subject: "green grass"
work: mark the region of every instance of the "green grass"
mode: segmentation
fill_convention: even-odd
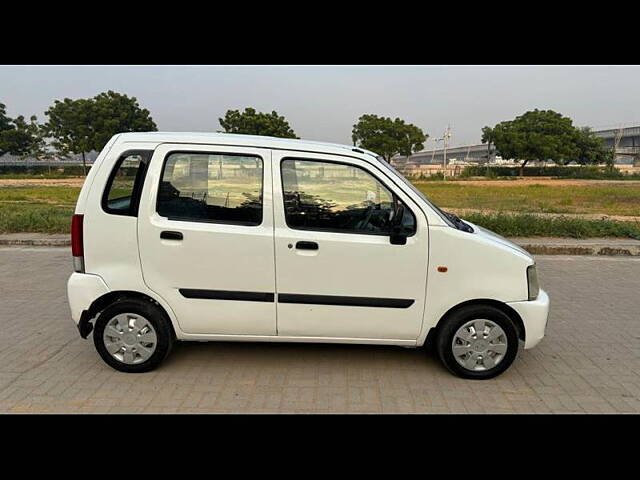
[[[71,218],[80,189],[76,187],[56,186],[45,186],[41,187],[0,187],[0,233],[32,232],[37,233],[69,233]]]
[[[464,219],[495,232],[500,235],[508,237],[533,237],[537,236],[554,237],[585,238],[610,237],[640,239],[640,222],[623,222],[608,220],[588,220],[565,217],[543,217],[530,214],[505,214],[501,213],[491,214],[474,213],[464,216]]]
[[[453,184],[445,182],[415,182],[433,201],[444,208],[467,208],[518,212],[514,214],[498,213],[476,213],[463,216],[468,220],[505,236],[547,236],[580,238],[601,237],[640,238],[640,222],[623,222],[608,220],[592,220],[564,217],[540,217],[530,213],[596,213],[606,215],[631,215],[640,216],[640,187],[636,185],[594,185],[560,186],[544,185],[484,186]],[[35,187],[0,187],[0,233],[27,232],[56,233],[69,233],[70,220],[80,188],[64,186],[39,186]]]
[[[5,233],[28,232],[53,234],[58,233],[69,233],[70,229],[71,217],[75,208],[71,206],[65,207],[41,205],[15,205],[0,204],[0,233]]]
[[[15,202],[34,204],[61,205],[69,205],[74,206],[80,191],[80,187],[58,186],[48,186],[26,187],[0,187],[0,205],[4,205]]]
[[[443,208],[462,208],[530,213],[590,213],[608,215],[640,216],[640,186],[636,184],[626,184],[560,185],[542,185],[538,184],[498,186],[416,181],[415,185],[432,201]]]

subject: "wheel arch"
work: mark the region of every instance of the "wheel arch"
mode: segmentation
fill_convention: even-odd
[[[468,306],[477,306],[486,305],[494,307],[500,310],[508,316],[515,324],[518,334],[519,339],[525,342],[525,329],[523,320],[516,310],[504,302],[492,299],[472,299],[460,303],[452,307],[443,314],[434,327],[431,328],[427,335],[425,343],[429,343],[434,339],[442,325],[446,322],[447,318],[457,311]]]
[[[82,338],[86,338],[93,329],[93,325],[90,321],[96,318],[99,313],[113,303],[124,300],[135,299],[145,301],[152,303],[161,309],[164,313],[169,321],[175,339],[176,333],[171,316],[167,310],[160,302],[148,295],[142,292],[127,290],[118,290],[109,292],[94,300],[87,310],[84,310],[80,319],[79,328]]]

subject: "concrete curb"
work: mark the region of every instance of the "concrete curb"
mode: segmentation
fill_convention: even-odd
[[[555,239],[547,238],[538,240],[529,238],[511,238],[510,240],[519,245],[532,254],[537,255],[581,255],[604,256],[640,256],[640,241],[634,240],[622,240],[618,239],[612,240],[605,239],[587,240],[578,240],[562,238]],[[0,246],[21,247],[71,247],[70,238],[66,235],[51,235],[25,234],[23,238],[20,234],[11,234],[9,235],[0,235]]]

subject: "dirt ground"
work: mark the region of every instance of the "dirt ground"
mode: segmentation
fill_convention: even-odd
[[[447,184],[457,184],[477,186],[504,186],[508,187],[536,185],[565,186],[605,185],[640,185],[640,180],[599,180],[577,179],[558,179],[551,177],[526,177],[522,178],[517,178],[510,180],[487,180],[483,179],[473,180],[446,181]],[[416,183],[446,183],[436,181],[422,182],[417,179]]]
[[[52,179],[31,179],[33,178],[25,179],[0,179],[0,187],[7,187],[28,186],[32,187],[43,186],[61,186],[80,187],[84,184],[85,177],[76,177],[74,178]]]

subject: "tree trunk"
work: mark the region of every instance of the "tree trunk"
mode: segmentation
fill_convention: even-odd
[[[86,164],[85,153],[83,150],[82,154],[83,168],[84,175],[86,178],[87,173]]]
[[[524,177],[524,168],[528,161],[529,160],[524,160],[520,167],[519,174],[520,177]]]
[[[520,176],[523,177],[524,177],[524,167],[527,163],[530,160],[523,160],[522,163],[522,165],[520,165]]]

